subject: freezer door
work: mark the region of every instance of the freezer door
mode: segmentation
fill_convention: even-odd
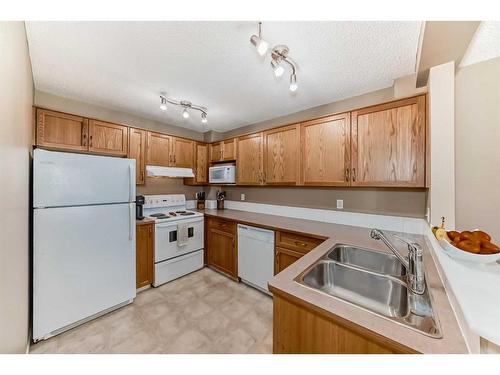
[[[109,308],[135,298],[136,293],[135,258],[135,204],[122,204],[40,209],[34,209],[33,297],[33,339],[37,340],[50,336],[52,332],[84,319]]]
[[[40,149],[34,149],[34,183],[33,193],[34,207],[54,207],[84,205],[131,202],[135,200],[135,160],[121,158],[49,151]]]

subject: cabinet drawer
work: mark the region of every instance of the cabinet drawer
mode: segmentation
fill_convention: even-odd
[[[290,249],[304,253],[306,253],[313,249],[324,241],[324,240],[319,239],[288,232],[276,231],[276,246],[282,247]]]
[[[218,229],[219,230],[223,232],[234,234],[236,233],[236,226],[234,222],[233,221],[216,218],[211,218],[209,217],[207,221],[208,228]]]

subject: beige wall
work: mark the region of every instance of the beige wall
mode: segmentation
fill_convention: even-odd
[[[192,130],[155,121],[136,116],[128,113],[118,111],[95,105],[68,98],[62,97],[49,93],[36,90],[34,100],[36,106],[42,107],[92,118],[148,129],[188,138],[198,140],[203,140],[203,134]]]
[[[479,228],[491,234],[496,243],[500,243],[500,83],[500,57],[462,68],[457,71],[455,85],[455,134],[456,204],[456,227],[462,230]]]
[[[429,74],[428,116],[429,136],[427,143],[429,147],[430,168],[427,172],[427,183],[430,187],[428,204],[430,211],[429,222],[433,225],[440,225],[441,217],[445,217],[446,228],[455,229],[455,165],[454,135],[454,92],[455,66],[453,61],[448,63],[436,66],[431,68]]]
[[[227,199],[240,201],[240,193],[245,193],[246,201],[250,202],[305,207],[336,210],[336,199],[342,199],[344,204],[344,211],[424,218],[425,213],[426,189],[355,188],[271,187],[247,187],[225,186],[220,187],[212,186],[208,190],[207,199],[215,199],[215,194],[218,189],[226,190],[227,194]]]
[[[1,214],[0,221],[0,353],[21,353],[26,351],[28,340],[29,310],[29,184],[32,108],[33,98],[33,83],[24,22],[0,22],[0,50],[2,54],[0,61],[0,88],[2,95],[0,102],[0,208]]]
[[[145,185],[137,185],[137,194],[140,195],[171,194],[186,194],[186,199],[190,200],[195,199],[195,193],[204,190],[202,186],[188,186],[183,184],[183,180],[184,179],[180,178],[147,177],[146,180]]]

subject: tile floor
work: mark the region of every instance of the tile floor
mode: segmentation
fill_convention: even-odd
[[[52,338],[31,346],[30,353],[272,353],[272,298],[242,283],[237,283],[208,268],[196,272],[157,288],[152,288],[140,293],[132,304]]]

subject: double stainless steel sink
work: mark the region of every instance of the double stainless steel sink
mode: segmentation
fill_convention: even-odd
[[[431,299],[427,287],[422,295],[414,293],[408,288],[406,281],[406,269],[394,255],[388,253],[346,245],[338,244],[309,268],[296,278],[296,282],[331,296],[339,298],[402,324],[423,334],[436,338],[442,337],[439,322],[434,312]]]

